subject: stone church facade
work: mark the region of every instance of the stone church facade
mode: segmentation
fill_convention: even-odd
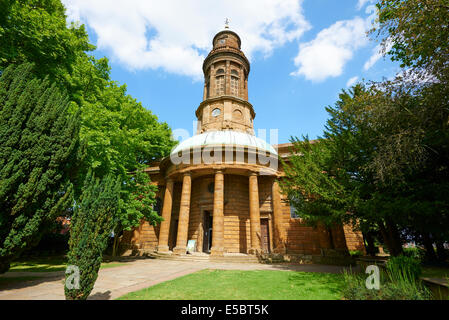
[[[295,255],[323,255],[326,249],[353,250],[364,250],[362,235],[348,226],[336,226],[332,229],[316,228],[305,225],[301,219],[295,215],[286,198],[280,191],[279,181],[284,175],[280,160],[288,161],[291,144],[271,145],[255,136],[253,123],[255,116],[254,108],[248,100],[248,77],[250,70],[250,63],[241,50],[241,39],[236,33],[226,28],[213,37],[213,48],[202,64],[205,79],[203,99],[195,113],[198,120],[197,134],[177,145],[170,155],[146,169],[153,182],[158,185],[158,209],[164,220],[157,227],[144,222],[136,230],[123,234],[121,246],[132,251],[166,254],[184,255],[188,252],[203,252],[215,256],[238,254],[248,254],[273,253]]]

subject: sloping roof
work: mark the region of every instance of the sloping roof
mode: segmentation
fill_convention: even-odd
[[[277,154],[276,150],[267,142],[253,135],[241,132],[230,130],[225,130],[223,131],[209,131],[189,138],[183,141],[172,150],[171,154],[175,154],[184,150],[189,150],[193,147],[208,146],[216,145],[245,147],[256,148],[260,151],[266,151],[276,156]]]

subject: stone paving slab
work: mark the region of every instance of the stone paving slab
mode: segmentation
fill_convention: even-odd
[[[240,270],[269,270],[314,272],[341,273],[344,267],[321,265],[307,265],[279,264],[273,265],[254,263],[222,263],[203,261],[199,262],[191,261],[179,261],[151,259],[128,262],[123,266],[101,269],[98,277],[89,299],[98,299],[102,300],[115,299],[127,293],[143,289],[150,286],[205,269]],[[11,284],[7,287],[0,290],[0,300],[58,300],[65,299],[63,286],[64,272],[35,273],[31,272],[9,272],[2,276],[5,277],[42,276],[42,278],[25,282]]]

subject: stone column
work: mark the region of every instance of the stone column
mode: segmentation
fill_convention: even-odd
[[[250,254],[255,254],[261,251],[261,238],[260,215],[260,211],[259,198],[257,173],[251,171],[249,178],[249,197],[250,219],[251,241],[251,247],[249,251]]]
[[[166,184],[164,198],[162,213],[162,218],[164,219],[161,223],[160,228],[158,245],[157,252],[168,252],[169,250],[168,242],[169,238],[169,234],[171,218],[172,205],[173,195],[173,188],[174,184],[172,179],[167,179]]]
[[[220,170],[215,171],[214,194],[213,220],[212,235],[212,240],[211,255],[216,256],[223,256],[224,248],[224,173]]]
[[[191,187],[191,176],[190,172],[184,174],[183,179],[182,191],[181,195],[180,208],[178,222],[178,229],[176,247],[172,250],[176,254],[186,254],[186,249],[188,236],[189,218],[190,207]]]
[[[274,221],[274,252],[279,253],[285,253],[284,232],[283,220],[282,213],[281,202],[281,198],[278,180],[277,180],[275,176],[272,186],[272,202]]]

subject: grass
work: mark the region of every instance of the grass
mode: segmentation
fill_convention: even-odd
[[[318,299],[329,300],[341,299],[342,295],[343,276],[339,274],[315,273],[287,271],[246,271],[224,270],[211,270],[207,269],[194,273],[141,290],[127,294],[118,299],[123,300],[185,300],[189,299],[196,300],[282,300],[314,300]]]
[[[41,272],[64,271],[66,267],[67,260],[65,256],[51,256],[47,257],[30,258],[16,261],[11,264],[10,272]],[[125,265],[125,263],[113,262],[103,262],[100,268],[102,269],[116,267],[120,266]]]

